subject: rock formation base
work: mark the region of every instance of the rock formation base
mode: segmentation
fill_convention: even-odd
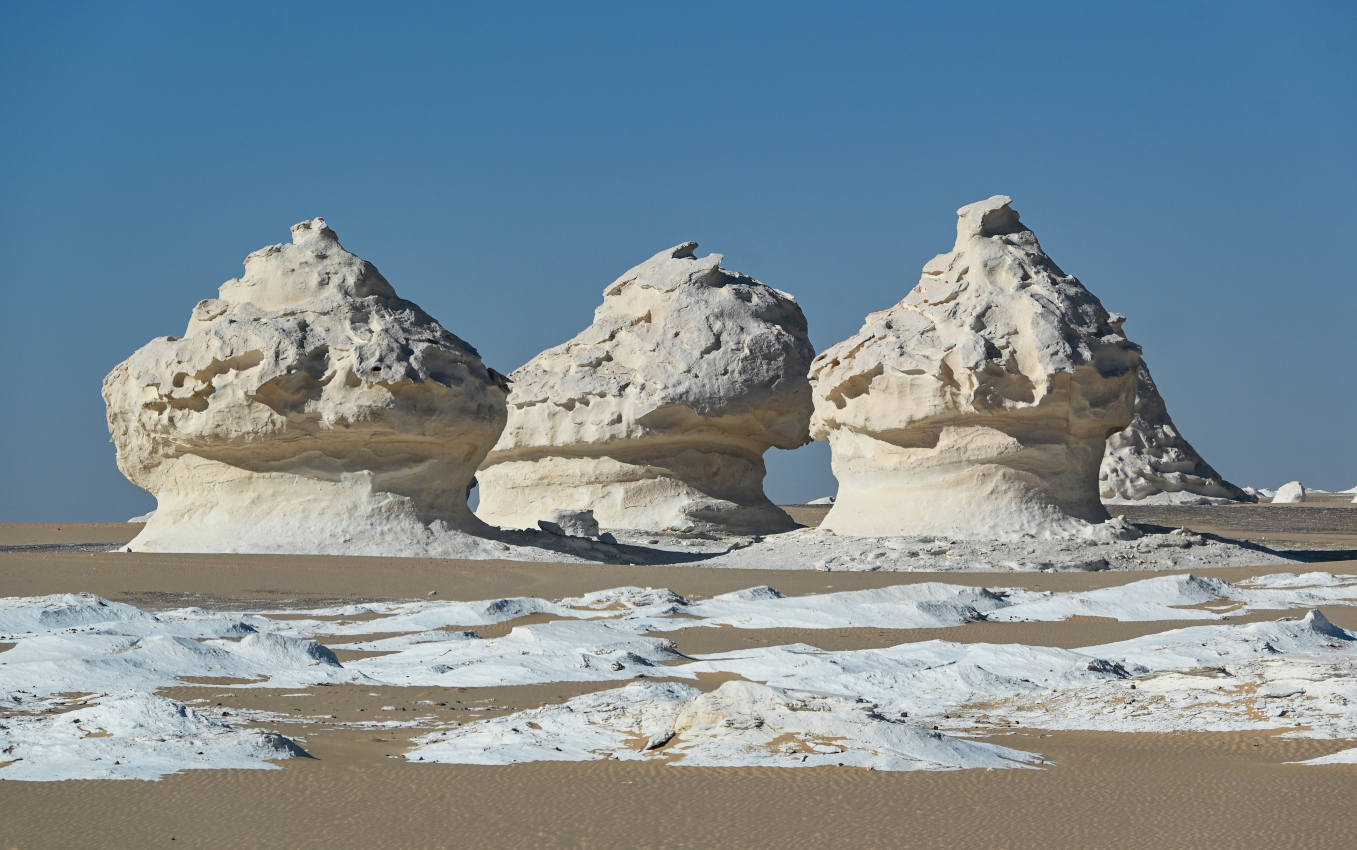
[[[957,538],[1064,537],[1082,533],[1090,524],[1105,521],[1109,516],[1096,498],[1096,475],[1101,456],[1100,444],[1021,443],[1010,434],[991,428],[973,426],[943,428],[934,447],[903,447],[848,430],[830,434],[834,472],[840,483],[839,495],[820,527],[836,533],[866,535],[934,535]]]
[[[636,453],[629,456],[545,457],[534,460],[501,460],[477,473],[485,492],[494,492],[494,499],[483,501],[477,515],[488,522],[505,527],[527,527],[557,510],[591,509],[602,528],[687,532],[743,534],[773,533],[797,527],[790,517],[763,494],[762,486],[765,470],[761,457],[713,451],[709,445],[698,449],[678,449],[666,454]]]

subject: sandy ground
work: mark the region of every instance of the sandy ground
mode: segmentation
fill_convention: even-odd
[[[196,772],[150,782],[3,783],[0,839],[8,846],[31,847],[737,847],[1350,847],[1357,843],[1357,810],[1352,805],[1357,772],[1347,767],[1293,767],[1282,763],[1332,752],[1334,744],[1245,733],[1162,735],[1020,733],[991,740],[1043,752],[1059,766],[1047,770],[890,773],[842,769],[687,768],[622,762],[494,767],[406,764],[384,757],[393,749],[383,734],[310,742],[316,760],[295,760],[279,771]]]
[[[309,722],[266,724],[301,740],[315,758],[286,761],[278,771],[192,771],[155,781],[0,782],[0,847],[141,847],[145,846],[370,847],[560,846],[565,847],[1037,846],[1194,847],[1350,847],[1357,843],[1357,766],[1301,767],[1285,764],[1340,750],[1351,743],[1273,737],[1265,733],[1140,734],[1024,731],[988,740],[1042,754],[1057,766],[1039,770],[888,773],[848,769],[691,768],[628,762],[483,766],[410,764],[396,757],[413,731],[356,728],[339,724],[434,714],[464,720],[497,715],[617,685],[610,682],[466,689],[318,687],[301,696],[265,689],[226,690],[209,684],[163,691],[174,698],[307,717]],[[839,573],[355,558],[149,555],[115,552],[0,551],[0,595],[87,591],[152,608],[193,604],[230,607],[385,599],[482,599],[508,595],[558,597],[627,584],[665,586],[694,599],[765,583],[791,595],[929,581],[1074,591],[1138,580],[1137,573]],[[1170,625],[1078,619],[1061,623],[973,623],[947,630],[690,629],[664,634],[688,653],[802,641],[833,649],[878,646],[937,637],[1078,647],[1163,630]],[[1337,521],[1320,506],[1234,507],[1244,515],[1207,514],[1221,529],[1256,518],[1283,527],[1267,533],[1357,538],[1342,507]],[[0,545],[113,542],[130,538],[138,526],[123,524],[0,527]],[[1274,567],[1202,571],[1229,580],[1280,571]],[[1325,610],[1341,626],[1357,629],[1357,608]],[[1357,560],[1303,567],[1357,573]],[[1232,621],[1276,618],[1274,611]]]
[[[1279,549],[1357,549],[1357,505],[1352,504],[1352,494],[1311,494],[1303,504],[1251,504],[1196,506],[1165,506],[1109,505],[1107,510],[1114,516],[1124,516],[1131,522],[1174,528],[1183,527],[1195,532],[1248,541]],[[829,506],[783,506],[798,524],[817,527],[829,510]]]
[[[994,572],[832,572],[789,570],[766,571],[669,566],[637,566],[391,558],[59,552],[0,552],[0,596],[87,592],[145,607],[192,605],[214,607],[229,599],[234,607],[299,605],[315,606],[367,600],[435,598],[473,600],[512,596],[555,598],[626,585],[666,587],[692,599],[768,584],[788,595],[863,589],[926,581],[983,586],[1021,586],[1036,590],[1065,591],[1111,586],[1154,575],[1167,575],[1186,571],[1062,573]],[[1282,571],[1357,572],[1356,560],[1264,567],[1234,567],[1197,571],[1230,581]]]
[[[1117,505],[1107,506],[1113,515],[1123,515],[1131,522],[1174,527],[1187,527],[1196,532],[1247,540],[1273,548],[1357,549],[1357,505],[1352,504],[1352,494],[1311,494],[1305,503],[1276,505],[1266,504],[1219,505],[1192,507]]]
[[[0,523],[0,546],[18,546],[43,544],[124,543],[129,541],[145,527],[143,523]]]

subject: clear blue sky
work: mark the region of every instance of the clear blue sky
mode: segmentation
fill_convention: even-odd
[[[608,281],[658,250],[692,238],[727,257],[727,265],[799,296],[818,350],[856,331],[865,315],[902,299],[927,259],[951,246],[956,207],[996,193],[1010,194],[1053,258],[1129,320],[1126,331],[1143,346],[1176,421],[1209,461],[1238,483],[1274,486],[1293,477],[1329,490],[1357,485],[1357,297],[1353,208],[1357,195],[1357,3],[964,3],[255,3],[7,3],[0,15],[0,72],[5,130],[0,138],[0,230],[7,308],[0,521],[125,519],[154,503],[117,473],[98,391],[104,373],[153,336],[182,333],[192,306],[239,272],[247,252],[286,239],[293,222],[323,214],[346,243],[504,373],[587,325]],[[822,444],[769,455],[771,496],[789,502],[834,492],[827,451]]]

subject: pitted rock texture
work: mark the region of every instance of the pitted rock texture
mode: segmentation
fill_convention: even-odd
[[[1088,525],[1108,518],[1098,496],[1098,472],[1107,437],[1130,423],[1140,354],[1121,332],[1122,316],[1110,313],[1078,280],[1055,265],[1003,195],[960,208],[955,248],[925,264],[920,282],[897,306],[869,316],[859,333],[821,353],[810,370],[815,402],[812,435],[829,441],[840,491],[821,528],[856,535],[940,535],[973,539],[1029,535],[1053,537],[1087,533]]]
[[[219,297],[199,302],[182,337],[155,338],[118,366],[103,381],[108,423],[123,474],[158,497],[158,508],[130,548],[145,551],[271,552],[370,554],[460,554],[457,531],[488,531],[469,510],[465,498],[475,470],[501,432],[506,419],[504,378],[486,367],[475,350],[413,304],[400,298],[374,266],[344,249],[323,218],[294,225],[291,244],[269,246],[246,257],[244,276],[221,285]]]
[[[1135,501],[1167,494],[1187,494],[1209,498],[1251,502],[1256,500],[1225,479],[1199,455],[1178,429],[1169,414],[1146,363],[1142,361],[1138,370],[1136,395],[1131,424],[1109,437],[1100,470],[1099,485],[1101,499],[1105,501]]]
[[[602,528],[759,533],[790,529],[795,523],[763,495],[764,453],[769,447],[792,449],[809,442],[810,391],[806,376],[814,352],[807,338],[806,321],[794,298],[747,276],[721,268],[722,255],[695,256],[696,243],[685,243],[655,255],[609,284],[591,325],[570,341],[543,352],[512,374],[508,426],[478,475],[481,487],[480,518],[505,527],[532,527],[555,510],[592,509]]]

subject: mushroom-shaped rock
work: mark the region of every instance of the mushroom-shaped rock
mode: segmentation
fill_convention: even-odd
[[[591,325],[571,340],[539,354],[511,375],[508,425],[478,475],[481,497],[477,514],[486,521],[508,527],[532,527],[556,510],[592,509],[601,527],[619,529],[760,533],[791,529],[795,523],[763,495],[764,453],[770,446],[791,449],[807,443],[811,405],[807,371],[814,353],[807,337],[806,321],[794,298],[747,276],[721,268],[722,255],[695,256],[696,243],[686,243],[655,255],[609,284]]]
[[[1226,480],[1199,455],[1174,424],[1146,364],[1143,360],[1138,369],[1136,394],[1131,424],[1108,439],[1100,470],[1099,488],[1102,499],[1110,501],[1140,500],[1162,494],[1181,493],[1213,498],[1253,502],[1254,498]]]
[[[245,258],[245,275],[222,284],[219,297],[198,303],[183,336],[155,338],[116,367],[103,381],[108,423],[123,474],[158,497],[158,509],[131,545],[133,550],[385,554],[425,554],[430,538],[487,529],[469,510],[465,499],[474,471],[502,431],[506,416],[504,379],[484,365],[476,351],[410,302],[401,299],[374,266],[344,249],[322,218],[294,225],[291,244],[267,246]]]
[[[829,441],[840,492],[821,527],[840,533],[867,535],[934,534],[978,539],[1026,534],[1048,537],[1080,532],[1108,516],[1098,497],[1098,471],[1107,437],[1130,423],[1140,350],[1121,334],[1122,316],[1110,313],[1077,279],[1062,272],[1045,253],[1005,196],[997,196],[960,208],[956,247],[926,264],[919,284],[894,308],[869,315],[859,333],[821,353],[810,369],[815,403],[812,435]]]

